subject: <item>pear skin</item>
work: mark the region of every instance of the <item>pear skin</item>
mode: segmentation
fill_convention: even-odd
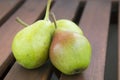
[[[12,50],[15,57],[18,63],[20,64],[24,67],[28,69],[32,69],[40,67],[41,65],[45,63],[48,58],[48,53],[51,41],[52,35],[53,31],[54,33],[54,28],[53,28],[50,26],[51,24],[52,23],[47,21],[41,20],[39,21],[38,21],[27,27],[17,33],[13,41],[12,46]],[[45,26],[42,26],[43,25]]]
[[[66,31],[76,32],[82,35],[83,35],[83,32],[80,27],[79,27],[73,22],[69,20],[65,19],[61,19],[56,21],[57,27],[57,29],[61,30]],[[53,22],[52,25],[53,26],[55,26]]]
[[[52,0],[48,0],[47,7],[46,11],[45,18],[42,20],[37,21],[31,25],[26,27],[17,33],[14,38],[12,44],[12,51],[15,58],[18,63],[25,68],[29,69],[33,69],[37,68],[41,66],[47,61],[49,53],[49,49],[53,33],[55,29],[55,27],[50,25],[52,24],[51,23],[49,19],[49,11]]]
[[[79,34],[79,33],[67,31],[64,31],[57,29],[54,34],[54,37],[51,44],[50,51],[50,55],[49,53],[50,59],[51,61],[54,66],[63,73],[67,75],[71,75],[82,72],[83,71],[89,66],[91,57],[91,46],[88,40],[84,36]]]

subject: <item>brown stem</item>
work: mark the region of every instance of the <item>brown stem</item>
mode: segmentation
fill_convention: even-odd
[[[50,15],[55,25],[55,28],[57,28],[57,25],[55,16],[53,12],[51,12]]]

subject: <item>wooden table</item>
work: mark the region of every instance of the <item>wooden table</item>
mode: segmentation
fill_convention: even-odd
[[[52,80],[120,80],[120,73],[119,75],[120,69],[119,70],[120,64],[120,15],[120,4],[119,6],[120,1],[114,0],[87,0],[89,1],[83,0],[54,0],[52,4],[51,9],[55,14],[57,19],[68,19],[73,21],[80,26],[82,30],[83,30],[85,35],[89,40],[92,46],[92,56],[91,63],[87,70],[86,69],[83,73],[71,76],[68,76],[63,74],[57,70],[48,62],[44,65],[38,69],[30,70],[25,69],[18,64],[15,60],[12,54],[11,49],[11,44],[14,37],[17,32],[24,28],[24,27],[19,24],[15,21],[16,17],[19,17],[26,22],[26,23],[31,24],[37,20],[42,19],[43,19],[45,11],[47,0],[0,0],[0,80]]]

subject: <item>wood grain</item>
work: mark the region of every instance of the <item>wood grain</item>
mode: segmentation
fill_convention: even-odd
[[[119,6],[119,10],[118,13],[119,11],[118,16],[119,16],[118,19],[118,80],[120,80],[120,5]],[[120,4],[120,0],[119,3]]]
[[[12,15],[13,15],[14,12],[22,5],[25,0],[0,0],[0,25],[1,25]]]
[[[119,5],[120,4],[119,0],[54,0],[54,3],[52,8],[52,12],[54,12],[57,19],[66,19],[73,20],[75,17],[81,1],[85,1],[86,3],[79,25],[82,30],[84,31],[84,35],[87,37],[90,42],[92,46],[92,56],[90,65],[83,73],[71,76],[69,76],[62,74],[61,73],[60,80],[104,80],[105,63],[106,55],[107,43],[109,23],[110,19],[111,3],[117,1],[119,1]],[[40,17],[43,17],[43,14],[46,6],[47,0],[0,0],[0,25],[2,24],[2,26],[0,26],[0,78],[1,77],[10,64],[14,61],[14,57],[11,53],[11,47],[12,41],[14,37],[17,32],[24,28],[24,27],[15,21],[16,17],[19,17],[26,22],[26,23],[31,24],[35,21]],[[53,72],[53,68],[51,64],[47,63],[38,69],[30,70],[25,69],[21,67],[16,61],[4,79],[5,80],[50,80],[50,78]],[[118,28],[119,26],[118,33],[118,69],[118,80],[120,80],[120,16],[119,17],[119,21]],[[120,15],[120,5],[119,6],[119,12],[118,14]],[[8,5],[10,6],[5,6]]]
[[[79,5],[80,1],[81,0],[55,0],[55,3],[51,11],[54,12],[54,13],[56,17],[56,19],[67,19],[72,20],[74,17]]]
[[[48,80],[48,79],[50,76],[52,71],[52,67],[50,63],[49,65],[49,63],[44,65],[41,67],[37,69],[29,70],[22,67],[16,62],[13,67],[12,67],[10,71],[7,75],[4,80]]]

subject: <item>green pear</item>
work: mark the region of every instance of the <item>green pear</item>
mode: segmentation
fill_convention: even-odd
[[[69,31],[76,32],[82,35],[83,35],[83,32],[80,27],[79,27],[73,22],[69,20],[65,19],[61,19],[56,21],[57,26],[57,30],[58,29],[66,31]],[[55,26],[53,21],[52,26]]]
[[[84,36],[79,34],[80,33],[74,32],[66,31],[58,29],[57,28],[54,34],[50,49],[50,53],[49,56],[52,63],[58,70],[67,75],[71,75],[82,72],[83,71],[89,66],[91,57],[91,46],[88,40]]]
[[[45,16],[44,20],[40,20],[36,22],[31,25],[26,27],[17,33],[13,40],[12,46],[12,50],[13,54],[16,59],[17,62],[25,68],[30,69],[38,68],[39,67],[45,63],[47,61],[48,57],[48,53],[52,37],[55,27],[50,26],[51,24],[51,23],[48,17],[49,17],[49,10],[51,2],[51,0],[48,0],[47,8],[46,12],[46,16]]]

